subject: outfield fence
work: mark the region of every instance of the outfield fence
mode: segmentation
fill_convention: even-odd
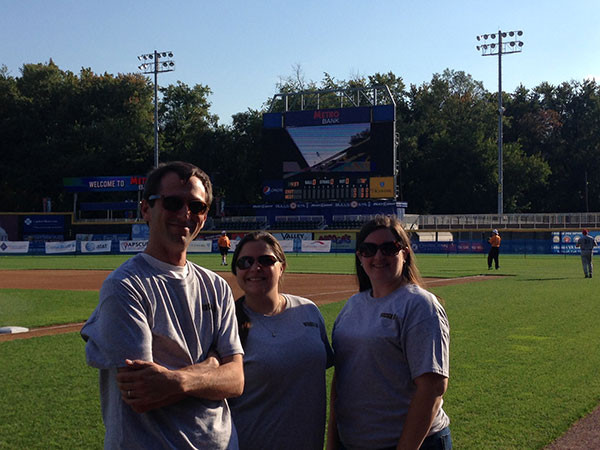
[[[84,235],[85,239],[46,241],[0,241],[0,254],[27,254],[31,255],[60,254],[132,254],[146,250],[147,239],[129,239],[111,238],[101,235]],[[579,254],[579,249],[575,246],[582,234],[575,231],[554,231],[522,232],[513,230],[501,232],[502,241],[501,252],[507,254]],[[410,231],[412,249],[417,253],[466,254],[488,253],[490,246],[487,240],[491,232],[478,230],[473,231],[432,232],[422,231]],[[356,246],[356,231],[318,231],[297,232],[272,232],[282,245],[287,253],[354,253]],[[189,253],[219,253],[216,235],[204,235],[192,242],[188,250]],[[247,232],[231,232],[230,236],[233,252],[237,243]],[[593,252],[598,253],[600,246],[600,231],[590,231],[589,235],[595,239],[599,246]]]

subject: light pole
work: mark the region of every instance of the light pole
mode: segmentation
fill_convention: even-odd
[[[172,51],[164,52],[159,52],[154,50],[153,54],[143,54],[138,56],[138,60],[143,62],[137,68],[145,74],[154,74],[154,167],[156,168],[159,162],[158,153],[159,149],[158,148],[158,73],[169,72],[175,70],[175,62],[171,59],[173,55]]]
[[[493,56],[498,55],[498,215],[503,215],[503,116],[504,109],[502,105],[502,55],[505,54],[517,53],[522,51],[523,42],[519,40],[523,33],[522,31],[517,31],[503,32],[500,30],[496,33],[480,35],[476,37],[478,41],[483,41],[482,45],[477,45],[476,48],[481,51],[482,56]]]

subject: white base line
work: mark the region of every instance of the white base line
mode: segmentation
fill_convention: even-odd
[[[357,293],[357,290],[344,290],[340,291],[330,291],[321,293],[309,294],[302,294],[307,298],[322,296],[336,294],[345,294],[349,293],[352,294]]]
[[[435,284],[443,282],[453,281],[462,280],[467,280],[479,278],[483,278],[486,277],[481,275],[477,275],[475,276],[460,277],[454,278],[433,279],[432,279],[425,282],[425,285]]]

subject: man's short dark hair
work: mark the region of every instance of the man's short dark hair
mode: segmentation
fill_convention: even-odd
[[[166,174],[172,172],[177,174],[182,181],[186,182],[193,177],[198,177],[201,181],[206,192],[206,197],[205,201],[210,208],[212,201],[212,184],[207,174],[195,165],[186,162],[178,161],[162,163],[148,174],[144,188],[143,199],[148,200],[151,195],[160,194],[159,190],[162,179]]]

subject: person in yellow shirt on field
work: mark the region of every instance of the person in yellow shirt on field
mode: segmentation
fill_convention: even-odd
[[[488,240],[491,246],[488,256],[487,263],[488,261],[488,270],[492,270],[492,260],[495,264],[495,269],[498,270],[499,268],[499,250],[501,241],[501,237],[500,237],[497,229],[492,230],[492,236]]]
[[[221,265],[227,266],[227,255],[229,250],[231,246],[230,240],[225,230],[223,230],[219,238],[217,243],[222,259]]]

